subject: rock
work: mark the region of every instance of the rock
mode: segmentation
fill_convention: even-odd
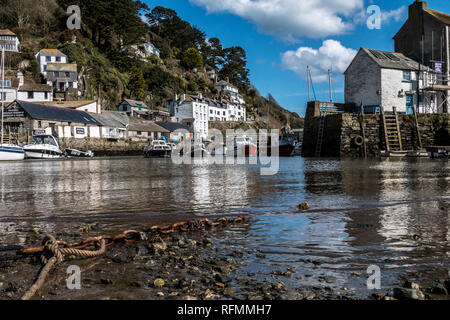
[[[272,288],[278,291],[282,291],[284,288],[284,283],[282,282],[278,282],[280,283],[276,283],[272,284]]]
[[[192,247],[195,247],[197,245],[197,241],[191,239],[187,241],[187,244]]]
[[[450,279],[446,280],[445,279],[444,286],[446,288],[447,292],[450,292]]]
[[[299,210],[306,210],[310,209],[310,207],[308,203],[307,202],[303,202],[299,204],[298,207]]]
[[[152,248],[155,250],[163,251],[167,250],[167,244],[164,242],[160,242],[162,243],[156,243],[152,244]]]
[[[184,295],[183,300],[192,301],[199,300],[195,297],[189,296],[185,296]]]
[[[266,257],[267,256],[261,253],[259,253],[255,255],[257,256],[256,257],[261,259],[265,259]]]
[[[111,279],[103,278],[100,280],[101,284],[108,285],[114,284],[113,283],[113,281]]]
[[[414,240],[417,241],[421,240],[421,237],[419,235],[415,234],[412,236],[413,241]]]
[[[394,288],[394,298],[401,300],[423,300],[425,299],[425,295],[420,291],[415,289],[401,288]]]
[[[204,294],[206,300],[207,299],[211,299],[215,297],[216,296],[214,292],[212,290],[208,289],[207,289]]]
[[[314,300],[316,297],[317,296],[313,293],[310,294],[303,299],[305,300]]]
[[[361,274],[357,272],[353,272],[351,275],[351,276],[356,277],[360,277],[361,275]]]
[[[226,286],[224,284],[220,282],[216,282],[216,284],[215,282],[216,286],[221,287],[219,288],[223,288]]]
[[[157,292],[157,296],[160,297],[164,297],[164,293],[162,292]]]
[[[227,287],[226,289],[225,287],[224,294],[224,295],[228,297],[232,297],[234,295],[234,291],[233,288],[229,287]]]
[[[227,283],[231,282],[231,278],[227,276],[222,275],[218,273],[216,273],[214,277],[217,282],[226,283]]]
[[[287,270],[284,274],[285,277],[290,278],[292,276],[292,272],[288,271]]]
[[[386,296],[386,294],[381,292],[373,292],[372,295],[372,297],[376,299],[377,300],[383,300]]]
[[[444,285],[440,283],[431,288],[430,293],[435,294],[448,295],[448,291]]]
[[[160,288],[164,287],[165,283],[163,279],[159,278],[153,281],[155,282],[153,283],[155,288]]]
[[[405,281],[404,285],[403,286],[404,288],[413,289],[420,291],[421,290],[420,286],[416,283],[409,281]]]

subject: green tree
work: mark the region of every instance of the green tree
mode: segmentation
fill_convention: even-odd
[[[247,67],[246,54],[245,50],[241,47],[232,47],[224,50],[225,56],[225,61],[222,68],[219,73],[222,79],[229,78],[230,82],[238,86],[241,91],[247,92],[250,85],[249,76],[249,71]]]
[[[183,66],[187,68],[187,69],[202,68],[203,66],[203,58],[202,56],[197,49],[193,48],[189,48],[183,53],[182,62]]]
[[[142,70],[138,68],[135,66],[133,66],[130,71],[130,80],[128,86],[129,92],[130,90],[130,95],[134,98],[141,100],[144,98],[144,94],[146,90],[146,83],[143,74]]]

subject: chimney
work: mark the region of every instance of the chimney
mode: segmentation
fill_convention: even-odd
[[[199,93],[198,96],[199,99],[203,99],[202,93]]]
[[[20,87],[24,85],[24,76],[22,72],[18,72],[17,75],[17,77],[19,81],[19,87]]]

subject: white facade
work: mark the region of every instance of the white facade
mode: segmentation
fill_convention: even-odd
[[[20,43],[18,38],[16,34],[15,34],[11,31],[7,29],[5,30],[0,30],[0,48],[4,47],[5,51],[14,52],[19,52]]]
[[[393,112],[395,106],[398,112],[412,114],[414,108],[419,112],[423,113],[432,112],[439,112],[439,96],[436,92],[430,91],[424,91],[423,89],[437,83],[436,75],[430,70],[423,65],[419,73],[419,64],[410,59],[398,54],[384,52],[385,58],[382,52],[362,48],[358,53],[350,65],[345,73],[345,102],[349,104],[362,105],[366,107],[383,107],[385,112]],[[377,56],[371,56],[374,52]]]
[[[183,97],[180,103],[173,104],[173,112],[172,121],[185,124],[192,128],[197,137],[202,139],[206,139],[208,134],[209,122],[209,108],[208,104],[204,101],[199,99],[193,100],[194,99],[183,100]]]
[[[68,63],[68,59],[66,55],[56,49],[43,49],[37,53],[36,58],[39,63],[40,67],[40,71],[45,77],[47,74],[47,64],[50,63],[61,63],[65,64]]]
[[[23,91],[19,90],[17,93],[17,100],[25,101],[30,102],[48,102],[53,101],[53,93],[51,92],[45,91]],[[13,101],[16,100],[15,98]]]

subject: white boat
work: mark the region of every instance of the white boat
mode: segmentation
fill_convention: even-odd
[[[145,157],[150,158],[170,158],[172,153],[172,147],[164,140],[153,140],[150,145],[144,148],[144,153]]]
[[[25,154],[23,148],[15,145],[5,144],[0,144],[0,161],[17,161],[24,160]]]
[[[247,157],[252,157],[257,155],[257,146],[254,142],[253,144],[253,139],[250,137],[236,137],[235,139],[235,143],[234,150],[227,150],[228,156],[234,156],[236,157],[240,156]]]
[[[38,136],[34,136],[31,144],[24,146],[24,149],[26,157],[32,159],[59,159],[63,157],[64,153],[60,149],[59,144],[57,140],[54,136],[50,135],[40,135]]]

